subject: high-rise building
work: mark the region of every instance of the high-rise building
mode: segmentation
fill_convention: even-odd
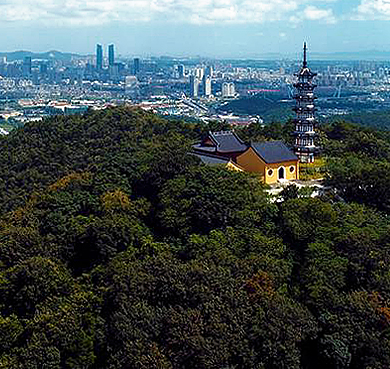
[[[235,86],[233,82],[224,82],[222,85],[222,97],[228,98],[230,97],[234,97],[235,95]]]
[[[136,76],[126,76],[125,79],[125,90],[126,94],[130,96],[132,98],[137,98],[139,95],[139,89],[138,80]]]
[[[205,97],[207,97],[211,96],[212,92],[211,77],[205,75],[203,79],[203,93]]]
[[[138,58],[134,58],[133,63],[133,69],[134,75],[135,75],[139,74],[140,70],[140,59]]]
[[[32,58],[28,56],[27,55],[24,59],[23,64],[23,75],[26,77],[31,75],[32,71]]]
[[[236,94],[235,88],[235,84],[232,82],[230,82],[229,85],[229,95],[230,97],[234,97]]]
[[[228,82],[223,82],[222,85],[222,97],[229,97],[229,86]]]
[[[195,76],[200,80],[202,80],[204,75],[204,71],[205,72],[203,67],[196,67],[194,73],[195,71]]]
[[[47,63],[44,62],[40,64],[40,74],[46,75],[48,71],[48,67]]]
[[[199,80],[196,75],[191,75],[190,78],[190,96],[194,98],[198,96],[199,92]]]
[[[295,152],[301,162],[305,162],[309,163],[314,162],[314,156],[318,149],[315,144],[316,131],[315,133],[316,124],[315,111],[316,111],[314,102],[316,98],[314,94],[314,90],[316,86],[313,82],[313,78],[317,75],[311,71],[307,64],[307,50],[306,43],[304,43],[304,56],[302,68],[300,70],[296,75],[297,79],[297,83],[294,84],[296,91],[294,98],[297,101],[293,110],[296,112],[295,125],[295,129],[294,133],[295,137],[295,144],[294,146]]]
[[[114,81],[118,81],[120,76],[119,75],[119,70],[118,65],[114,64],[115,65],[110,65],[108,70],[109,72],[109,76],[110,80]]]
[[[98,44],[97,43],[96,50],[96,67],[99,71],[100,70],[103,68],[103,50],[102,45]]]
[[[115,62],[114,45],[115,44],[110,44],[108,47],[108,52],[109,66],[114,66]]]
[[[185,75],[185,66],[183,64],[179,64],[178,67],[178,72],[179,78],[183,78]]]
[[[206,67],[205,74],[206,76],[213,77],[213,66],[210,65]]]

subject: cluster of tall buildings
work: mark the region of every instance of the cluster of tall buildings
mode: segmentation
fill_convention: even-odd
[[[114,80],[118,79],[120,66],[115,61],[115,53],[114,44],[110,44],[109,46],[108,44],[108,72],[110,79]],[[99,74],[102,73],[104,65],[103,48],[101,44],[97,44],[96,49],[96,70]]]
[[[97,44],[96,49],[96,68],[99,70],[103,69],[104,63],[103,52],[103,48],[101,44]],[[111,44],[108,47],[108,66],[112,68],[115,64],[115,53],[114,46],[115,45]]]
[[[119,64],[115,62],[115,48],[114,44],[110,44],[109,46],[108,44],[108,68],[111,72],[112,69],[115,73],[115,69],[118,65]],[[96,69],[99,71],[103,70],[104,64],[103,47],[101,44],[97,44],[96,47]],[[140,73],[140,59],[138,58],[134,58],[132,67],[131,68],[134,76]]]
[[[222,85],[222,97],[227,98],[234,97],[236,93],[235,90],[235,86],[233,82],[223,82]]]
[[[196,97],[200,96],[209,97],[212,95],[212,88],[213,66],[207,66],[206,68],[200,67],[195,68],[193,72],[190,76],[190,97]],[[179,69],[179,76],[182,71],[184,76],[184,65],[183,69]]]
[[[213,95],[212,84],[214,74],[214,70],[212,66],[208,66],[204,67],[195,67],[189,77],[190,96],[193,98],[201,97],[205,97],[207,98]],[[225,98],[236,97],[235,83],[230,81],[231,82],[223,82],[220,86],[221,90],[216,93]],[[185,72],[184,65],[178,65],[178,72],[179,78],[183,78],[185,76]]]

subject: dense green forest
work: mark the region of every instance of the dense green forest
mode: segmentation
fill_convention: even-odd
[[[226,113],[249,115],[259,115],[267,125],[273,122],[285,121],[294,117],[293,111],[291,110],[292,102],[287,95],[275,92],[275,93],[270,92],[248,97],[242,97],[238,99],[230,101],[220,106],[217,110],[221,113]],[[320,99],[317,104],[322,112],[323,111],[336,109],[340,109],[353,112],[343,115],[342,119],[349,122],[382,130],[390,130],[390,113],[387,105],[381,104],[377,101],[354,99],[350,98],[343,93],[343,98],[335,98],[331,96],[322,96],[319,93]],[[336,122],[340,120],[340,115],[332,115],[320,119],[325,124]]]
[[[266,123],[282,121],[293,117],[293,113],[291,109],[291,101],[287,101],[288,97],[284,97],[283,102],[280,95],[269,94],[267,95],[258,95],[249,97],[245,97],[235,100],[233,100],[221,106],[218,110],[220,113],[226,112],[236,114],[260,115]]]
[[[190,145],[208,129],[198,124],[166,120],[141,111],[120,107],[81,116],[57,117],[27,125],[0,139],[0,205],[0,368],[161,368],[190,368],[327,369],[332,368],[381,369],[390,367],[390,134],[340,121],[322,127],[320,138],[328,164],[327,192],[316,198],[307,197],[290,187],[282,193],[280,202],[271,202],[265,188],[255,176],[202,165],[189,151]],[[254,125],[237,133],[245,140],[272,139],[290,140],[289,124]]]
[[[381,130],[390,130],[390,112],[388,109],[381,111],[371,111],[369,112],[365,111],[361,111],[349,114],[343,116],[343,120],[360,125],[372,127]],[[326,119],[326,123],[337,122],[341,118],[336,116],[331,117]]]

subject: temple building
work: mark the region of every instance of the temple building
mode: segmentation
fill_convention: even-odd
[[[199,143],[193,146],[193,154],[199,157],[204,164],[211,165],[223,165],[230,169],[255,173],[259,175],[262,181],[267,184],[271,184],[299,179],[299,159],[282,141],[266,141],[246,144],[232,131],[222,131],[220,132],[209,132],[207,136]]]
[[[230,159],[236,162],[236,159],[239,155],[247,150],[247,145],[232,131],[228,131],[212,132],[210,131],[206,137],[199,144],[193,145],[193,152],[204,155],[212,155]]]
[[[299,179],[299,161],[297,156],[281,141],[266,141],[264,142],[251,143],[246,151],[237,157],[237,164],[246,171],[259,174],[261,177],[263,182],[267,184],[274,184],[278,182],[284,182]]]
[[[294,98],[296,102],[294,110],[296,114],[295,123],[295,132],[294,130],[295,141],[294,150],[301,163],[310,163],[314,162],[315,153],[317,153],[318,149],[315,144],[316,133],[315,130],[317,122],[315,116],[315,99],[314,90],[316,86],[313,82],[313,78],[317,75],[311,71],[307,64],[307,50],[306,43],[304,43],[304,58],[302,68],[296,75],[298,80],[294,85],[296,92]]]

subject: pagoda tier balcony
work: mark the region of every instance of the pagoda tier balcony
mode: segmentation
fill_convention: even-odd
[[[294,145],[295,152],[298,153],[315,153],[319,151],[319,148],[314,145],[310,146],[300,145]]]
[[[312,91],[315,87],[316,89],[317,85],[313,83],[302,82],[298,82],[292,85],[299,90],[300,90],[305,91],[303,90]],[[299,93],[301,91],[298,91],[298,92]]]
[[[296,125],[314,125],[318,122],[317,121],[315,117],[307,117],[309,118],[303,117],[299,117],[299,116],[293,120]]]
[[[295,130],[293,133],[294,136],[301,137],[305,136],[310,137],[318,136],[318,133],[313,130],[309,131],[305,131]]]
[[[295,94],[293,97],[293,99],[297,100],[308,101],[313,101],[317,99],[318,97],[314,95],[315,94],[308,92],[310,93]]]
[[[315,130],[316,126],[317,126],[315,121],[307,122],[303,122],[295,120],[295,127],[297,131],[311,131]]]
[[[295,124],[295,126],[308,126],[306,127],[312,126],[316,126],[317,124],[317,120],[314,118],[306,118],[298,117],[293,120]]]
[[[313,106],[315,105],[309,105],[305,106],[296,106],[291,109],[297,113],[302,114],[309,113],[315,113],[317,110],[318,109]]]
[[[317,77],[317,73],[311,72],[312,71],[307,71],[306,74],[302,74],[302,72],[297,73],[293,73],[295,74],[293,75],[299,78],[304,78],[311,79],[315,77],[316,75]]]
[[[313,76],[313,74],[305,76],[301,76],[297,74],[294,74],[294,76],[298,77],[298,81],[305,82],[311,82],[314,78],[316,75],[315,73]]]
[[[295,80],[299,83],[312,83],[313,81],[313,77],[309,77],[305,78],[299,78]]]

